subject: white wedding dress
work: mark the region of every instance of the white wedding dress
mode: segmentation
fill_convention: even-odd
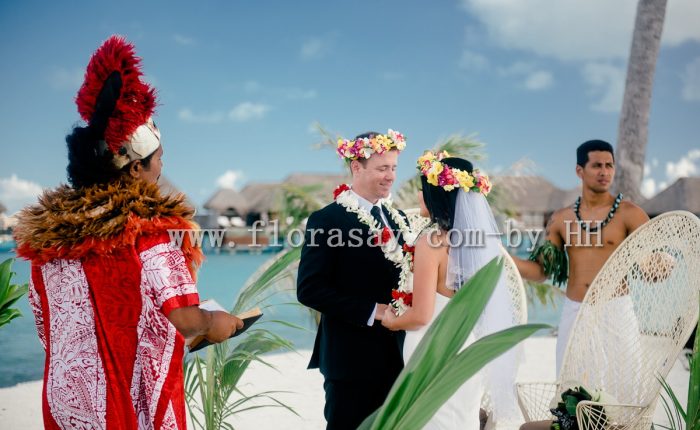
[[[479,412],[483,391],[480,374],[477,374],[464,383],[446,403],[442,406],[425,426],[423,430],[480,430]],[[431,324],[448,303],[449,298],[436,293],[435,310],[431,323],[417,330],[407,331],[404,344],[404,361],[407,363]],[[474,336],[470,334],[465,347],[474,342]]]
[[[486,429],[516,428],[523,422],[517,403],[515,392],[515,381],[519,351],[517,346],[493,360],[475,375],[465,382],[437,412],[424,428],[428,430],[478,430],[480,426],[479,414],[482,401],[487,394],[489,414]],[[468,243],[450,248],[448,260],[446,287],[457,290],[481,268],[494,258],[501,255],[500,238],[495,220],[486,199],[480,193],[466,192],[459,189],[453,228],[460,232],[479,231],[485,233],[485,240],[477,247]],[[466,342],[464,348],[481,338],[514,325],[512,319],[513,309],[506,281],[506,275],[502,274],[491,297]],[[435,309],[431,323],[418,330],[406,332],[404,348],[404,361],[408,362],[430,325],[445,307],[450,299],[436,293]],[[406,281],[413,282],[412,276]]]

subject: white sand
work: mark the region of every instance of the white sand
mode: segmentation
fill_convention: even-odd
[[[265,391],[289,391],[289,393],[277,393],[275,397],[295,409],[299,417],[282,408],[260,408],[238,414],[231,421],[237,429],[274,430],[282,428],[305,429],[325,429],[325,422],[323,418],[324,393],[322,388],[323,378],[317,370],[306,370],[311,351],[302,351],[298,353],[286,353],[267,357],[267,361],[278,368],[275,370],[259,363],[252,364],[241,382],[240,390],[249,395]],[[0,389],[0,426],[4,429],[24,429],[29,430],[42,428],[41,398],[41,381],[22,383],[12,388]],[[550,337],[537,337],[526,340],[523,361],[518,380],[523,381],[554,381],[555,339]],[[672,387],[683,402],[687,397],[687,387],[689,375],[678,361],[672,370],[668,379]],[[655,421],[660,423],[665,421],[665,416],[659,405]]]

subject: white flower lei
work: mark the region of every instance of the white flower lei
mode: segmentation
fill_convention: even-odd
[[[381,246],[385,258],[393,263],[400,271],[399,279],[397,290],[408,293],[412,292],[412,283],[407,282],[410,273],[412,268],[411,259],[411,254],[404,252],[394,235],[389,241]],[[365,209],[361,207],[358,198],[348,189],[339,194],[336,198],[336,202],[343,207],[349,212],[356,214],[360,222],[368,226],[371,233],[380,239],[382,231],[376,219]],[[391,218],[397,226],[406,244],[412,247],[417,237],[411,230],[405,219],[401,215],[393,206],[392,200],[388,198],[380,201],[380,204],[385,206]],[[409,307],[400,300],[391,302],[398,315],[402,314]]]

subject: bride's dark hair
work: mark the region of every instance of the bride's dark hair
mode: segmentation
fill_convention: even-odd
[[[432,221],[438,224],[440,228],[446,231],[451,230],[454,224],[455,211],[458,188],[451,191],[445,191],[442,187],[430,185],[424,175],[421,175],[421,179],[423,198],[430,215]],[[466,171],[472,174],[473,166],[471,162],[462,158],[450,157],[442,160],[443,163],[453,168]]]

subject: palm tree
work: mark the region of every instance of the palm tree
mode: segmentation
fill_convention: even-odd
[[[667,0],[639,0],[628,67],[623,103],[618,132],[618,145],[616,161],[618,168],[615,187],[618,192],[622,192],[632,200],[639,202],[641,198],[640,189],[643,176],[643,168],[648,137],[648,125],[654,74],[664,22]]]

